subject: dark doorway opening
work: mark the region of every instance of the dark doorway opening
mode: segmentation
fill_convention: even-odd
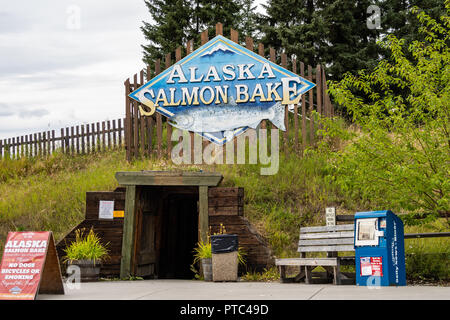
[[[135,274],[146,278],[173,279],[192,279],[194,275],[190,268],[193,261],[193,251],[198,240],[198,187],[142,187],[140,194],[140,204],[137,216]]]

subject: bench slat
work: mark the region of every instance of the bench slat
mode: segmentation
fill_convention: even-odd
[[[352,238],[353,240],[354,235],[354,231],[349,231],[347,232],[338,232],[318,233],[301,233],[299,238],[302,240],[303,239],[323,239],[342,238]]]
[[[277,266],[282,266],[280,265],[287,266],[336,266],[337,264],[337,258],[289,258],[285,259],[276,259],[275,262]]]
[[[354,230],[354,224],[343,224],[345,225],[327,226],[326,226],[304,227],[300,228],[300,233],[309,232],[321,232],[340,231],[349,231]]]
[[[332,239],[311,240],[300,240],[298,244],[300,246],[329,245],[331,245],[352,244],[352,246],[354,241],[353,236],[352,238]]]
[[[330,252],[349,251],[354,251],[354,249],[353,245],[341,245],[329,246],[323,245],[325,246],[315,246],[299,247],[297,251],[300,252]]]

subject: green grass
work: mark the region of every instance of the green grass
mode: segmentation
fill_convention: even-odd
[[[111,150],[107,152],[73,157],[58,153],[44,159],[0,160],[0,248],[1,252],[8,231],[35,230],[52,230],[57,241],[84,219],[86,191],[112,191],[118,186],[114,174],[118,171],[151,170],[198,170],[219,171],[224,175],[223,186],[237,186],[245,188],[245,215],[257,230],[267,238],[276,257],[296,257],[299,227],[307,225],[324,225],[324,209],[329,206],[336,206],[338,214],[353,213],[357,211],[375,209],[368,206],[359,199],[348,197],[330,178],[334,170],[329,164],[330,153],[308,150],[303,158],[293,155],[286,157],[280,151],[280,166],[278,174],[270,176],[260,176],[261,165],[221,165],[207,166],[191,165],[174,167],[168,160],[152,158],[127,163],[124,150]],[[449,238],[427,238],[429,239],[406,240],[407,264],[408,276],[413,279],[450,280],[448,264],[450,247]],[[441,219],[434,222],[418,226],[406,227],[405,233],[449,231],[449,225],[447,219]],[[247,274],[248,279],[268,279],[274,276],[274,270],[269,270],[264,274]]]
[[[72,157],[57,153],[46,159],[26,159],[13,161],[4,159],[0,163],[1,172],[7,172],[0,181],[0,250],[2,250],[8,231],[37,230],[52,230],[57,241],[84,219],[86,194],[87,191],[110,191],[115,189],[118,185],[114,175],[116,171],[149,170],[159,170],[172,168],[166,161],[142,160],[129,163],[125,160],[125,153],[121,150],[112,150],[106,153],[99,153]],[[192,171],[194,168],[186,168]]]

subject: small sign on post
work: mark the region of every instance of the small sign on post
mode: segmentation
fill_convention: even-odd
[[[327,208],[326,209],[326,226],[335,226],[336,224],[336,214],[335,207],[329,207]]]
[[[37,293],[44,294],[64,294],[64,290],[59,262],[52,232],[9,232],[7,238],[3,256],[0,266],[0,300],[35,300]]]

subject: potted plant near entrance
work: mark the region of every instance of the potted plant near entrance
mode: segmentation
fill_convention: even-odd
[[[203,273],[203,279],[206,281],[212,281],[212,260],[211,237],[211,226],[206,241],[207,242],[200,241],[197,243],[197,247],[194,250],[194,262],[192,266],[200,262],[201,266],[201,269]],[[245,254],[242,248],[239,246],[238,255],[238,260],[239,264],[245,265],[245,257],[244,259]],[[225,226],[221,223],[219,227],[219,231],[213,235],[219,235],[227,233]],[[196,271],[194,266],[193,271]]]
[[[91,228],[88,234],[84,236],[85,229],[80,229],[76,231],[76,236],[75,241],[70,244],[65,250],[66,255],[64,258],[64,262],[68,263],[68,265],[74,265],[80,267],[81,282],[87,282],[98,281],[99,277],[100,267],[101,262],[109,257],[108,252],[105,246],[101,244],[100,239],[97,234],[95,234],[92,228]]]
[[[212,281],[212,260],[211,245],[210,238],[208,235],[208,240],[206,243],[202,241],[199,241],[196,248],[194,250],[194,264],[200,262],[201,264],[201,268],[203,273],[203,277],[205,281]]]

